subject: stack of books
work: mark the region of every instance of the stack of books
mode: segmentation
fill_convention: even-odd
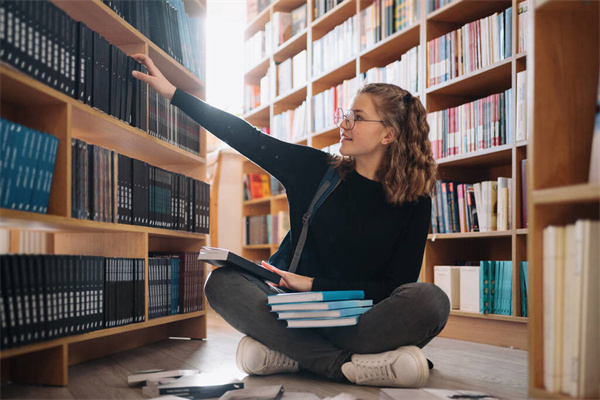
[[[373,301],[364,299],[364,292],[360,290],[350,290],[348,291],[331,291],[313,292],[283,293],[267,296],[267,303],[271,308],[271,312],[278,312],[278,319],[286,320],[288,328],[310,328],[347,326],[356,325],[360,316],[371,308]]]

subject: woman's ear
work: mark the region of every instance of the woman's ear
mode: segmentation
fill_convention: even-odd
[[[381,142],[384,146],[393,142],[395,138],[395,134],[393,130],[391,128],[386,130],[386,134],[383,138]]]

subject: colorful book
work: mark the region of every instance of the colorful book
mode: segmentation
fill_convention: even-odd
[[[336,300],[359,300],[364,299],[364,291],[360,290],[342,290],[338,291],[330,291],[308,292],[283,293],[267,296],[267,304],[299,303],[306,302],[331,301]]]
[[[271,311],[274,312],[284,311],[315,310],[333,310],[349,308],[364,307],[373,306],[373,300],[348,300],[346,301],[318,302],[290,303],[277,304],[271,305]]]
[[[303,319],[326,318],[336,318],[360,315],[367,311],[372,307],[353,307],[355,308],[350,308],[334,310],[310,311],[312,310],[304,311],[292,311],[278,312],[278,319]]]

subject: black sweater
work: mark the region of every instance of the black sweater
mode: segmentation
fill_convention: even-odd
[[[397,286],[417,280],[421,266],[430,221],[431,201],[430,196],[422,196],[416,201],[397,206],[387,203],[381,185],[360,175],[355,171],[348,175],[330,195],[315,213],[309,229],[304,250],[313,255],[311,263],[300,261],[296,273],[314,278],[312,291],[328,290],[363,289],[366,298],[378,302],[387,297]],[[320,150],[305,146],[288,143],[265,134],[242,119],[218,109],[187,93],[178,89],[171,102],[185,112],[205,128],[279,180],[285,186],[289,204],[292,245],[294,249],[302,227],[301,220],[328,166],[329,154]]]

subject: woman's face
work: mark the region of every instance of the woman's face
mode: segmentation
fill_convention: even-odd
[[[381,116],[377,113],[376,108],[371,95],[363,93],[354,97],[350,104],[350,111],[346,110],[347,114],[354,115],[355,120],[354,127],[346,119],[340,126],[340,143],[341,141],[340,153],[345,156],[350,156],[355,158],[377,156],[385,152],[385,143],[388,139],[387,133],[389,130],[383,125]]]

